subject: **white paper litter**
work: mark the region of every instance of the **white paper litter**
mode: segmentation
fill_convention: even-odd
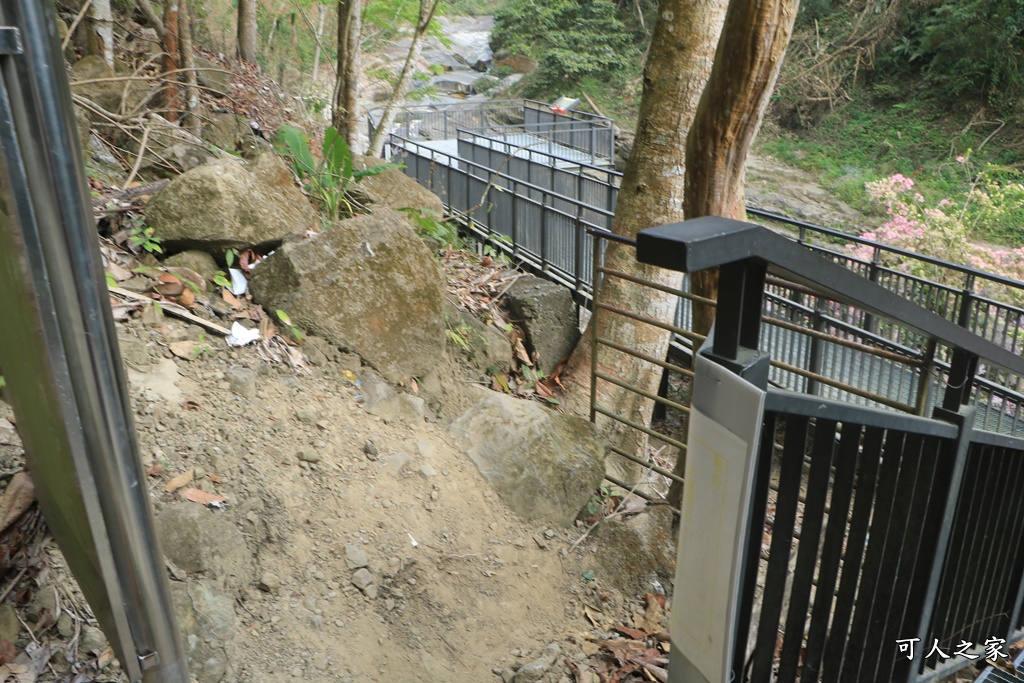
[[[247,329],[236,321],[232,324],[231,333],[226,339],[229,346],[244,346],[260,339],[260,333],[258,329]]]
[[[231,277],[231,292],[236,296],[242,296],[247,292],[248,286],[248,281],[244,273],[241,269],[229,268],[229,272]]]

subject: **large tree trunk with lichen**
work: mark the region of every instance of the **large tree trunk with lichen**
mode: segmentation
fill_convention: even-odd
[[[712,215],[741,220],[745,219],[745,166],[752,143],[758,131],[776,81],[790,37],[799,0],[733,0],[729,8],[712,71],[687,138],[686,155],[687,173],[684,202],[686,219]],[[713,299],[718,299],[718,269],[691,274],[691,288],[694,293]],[[694,329],[706,333],[713,323],[714,311],[711,307],[696,305],[694,311]],[[674,481],[667,500],[677,505],[681,502],[682,486]]]
[[[712,72],[687,139],[686,166],[695,171],[686,179],[685,206],[686,219],[712,215],[744,220],[745,216],[745,167],[750,148],[758,131],[776,81],[789,40],[798,6],[798,0],[733,0],[726,19]],[[717,297],[718,285],[717,270],[710,270],[690,276],[694,293],[713,299]],[[714,314],[709,307],[696,306],[693,327],[703,333],[710,329]]]
[[[339,132],[350,148],[354,148],[358,135],[360,121],[358,115],[358,85],[360,73],[361,49],[361,0],[340,0],[338,6],[338,50],[337,77],[332,104],[332,125]]]
[[[622,180],[612,232],[634,238],[640,229],[683,220],[683,209],[686,135],[696,113],[698,101],[712,67],[715,47],[726,12],[727,0],[662,0],[645,68],[643,92],[635,140]],[[598,315],[598,335],[658,359],[666,357],[670,337],[665,330],[604,311]],[[616,278],[607,278],[599,294],[602,302],[663,321],[671,321],[677,300],[672,296]],[[598,370],[649,393],[657,393],[661,375],[661,367],[605,348],[598,353]],[[597,403],[621,416],[643,425],[649,424],[654,402],[606,381],[597,382]],[[670,286],[679,286],[681,274],[638,264],[633,247],[609,243],[605,259],[605,267]],[[565,380],[570,382],[569,397],[573,410],[581,410],[589,397],[590,333],[589,329],[572,355]],[[600,426],[614,446],[630,453],[643,454],[647,437],[614,421],[601,419]],[[618,472],[629,479],[635,479],[635,472]]]

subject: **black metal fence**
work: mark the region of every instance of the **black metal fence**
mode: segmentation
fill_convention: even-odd
[[[766,399],[750,504],[748,544],[743,562],[733,668],[740,680],[791,683],[861,681],[925,683],[972,664],[985,650],[1008,653],[1008,645],[1024,636],[1024,439],[990,431],[968,403],[980,361],[1000,364],[1006,372],[1023,373],[1024,359],[979,334],[967,334],[940,317],[915,308],[866,279],[851,277],[835,265],[809,256],[803,248],[751,225],[711,218],[744,238],[755,257],[732,263],[703,263],[731,268],[718,299],[742,304],[718,307],[713,347],[700,353],[732,363],[743,373],[740,349],[751,344],[753,363],[775,362],[761,332],[771,328],[772,317],[762,317],[762,297],[778,296],[780,284],[798,273],[805,281],[800,293],[828,301],[840,296],[851,313],[875,315],[893,325],[902,313],[901,325],[914,330],[928,347],[949,347],[951,360],[931,418],[909,415],[805,394],[769,389]],[[683,257],[700,262],[699,248],[716,258],[725,251],[702,245],[689,229],[677,224],[640,243],[639,260],[656,265],[669,265],[672,244],[687,244]],[[894,352],[881,346],[858,350],[863,357]],[[726,233],[718,224],[704,235]]]
[[[390,154],[406,165],[406,172],[439,196],[470,233],[497,246],[537,271],[572,288],[581,301],[590,298],[593,240],[588,229],[610,229],[620,176],[613,171],[580,165],[558,168],[543,151],[531,151],[541,159],[518,157],[508,144],[474,132],[459,132],[459,150],[448,153],[399,135],[391,136]],[[765,315],[771,320],[762,343],[775,359],[770,378],[777,387],[870,406],[883,406],[921,415],[929,414],[945,384],[952,353],[947,345],[933,344],[903,323],[876,319],[869,312],[818,296],[791,282],[774,281],[765,298]],[[1024,308],[987,296],[1024,297],[1023,283],[751,208],[749,214],[792,228],[797,242],[883,287],[1017,354],[1024,352]],[[980,428],[1024,436],[1024,378],[1000,369],[982,366],[972,395]],[[884,264],[898,255],[911,271],[927,268],[945,281],[963,283],[958,289]],[[874,255],[870,262],[837,250],[842,243],[870,245]],[[675,320],[676,327],[688,329],[691,315],[688,301],[681,297]],[[689,347],[689,341],[680,337],[678,346]]]

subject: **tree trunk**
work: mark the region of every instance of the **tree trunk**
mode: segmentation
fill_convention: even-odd
[[[93,0],[89,9],[88,32],[87,48],[89,53],[101,56],[110,67],[114,67],[113,42],[113,20],[111,0]]]
[[[697,114],[687,139],[686,166],[695,171],[687,177],[685,198],[686,218],[714,215],[741,220],[745,218],[745,166],[751,145],[758,131],[776,81],[789,40],[798,6],[798,0],[733,0],[729,9],[711,76],[700,101]],[[713,299],[717,298],[718,288],[717,270],[709,270],[690,276],[694,293]],[[715,314],[709,306],[697,306],[694,313],[694,329],[703,333],[710,329]]]
[[[662,0],[645,68],[643,92],[635,142],[625,170],[612,227],[613,233],[634,238],[640,229],[682,220],[685,164],[684,149],[686,137],[696,111],[699,98],[712,67],[714,52],[726,11],[727,0]],[[666,357],[670,336],[666,331],[602,310],[598,316],[598,335],[658,359]],[[605,303],[663,321],[672,321],[676,298],[617,278],[606,278],[599,297]],[[598,354],[598,370],[650,393],[657,393],[662,368],[604,347]],[[638,424],[649,424],[654,402],[610,383],[598,380],[596,403]],[[638,264],[634,248],[609,242],[604,264],[609,268],[676,288],[681,281],[681,274]],[[589,394],[590,334],[589,329],[571,356],[568,373],[570,408],[581,413]],[[598,422],[612,444],[626,452],[645,455],[646,435],[610,420]],[[636,472],[620,474],[636,479]]]
[[[317,22],[315,34],[315,46],[312,71],[310,93],[315,92],[320,62],[322,39],[326,14],[326,7],[318,2],[316,6],[317,8]]]
[[[256,0],[238,0],[237,52],[238,59],[254,64],[257,64],[257,4]]]
[[[374,132],[370,144],[369,155],[381,157],[384,144],[397,116],[398,106],[405,97],[411,86],[414,73],[414,66],[419,57],[422,46],[422,38],[429,26],[440,3],[440,0],[420,0],[419,16],[408,54],[396,85],[390,96],[379,124]]]
[[[180,38],[181,66],[185,71],[184,75],[185,85],[185,105],[186,115],[184,123],[189,130],[198,137],[201,132],[201,125],[197,110],[199,105],[198,82],[193,51],[192,36],[192,8],[189,0],[180,0],[179,28]]]
[[[163,95],[164,117],[171,121],[176,121],[181,107],[178,88],[178,78],[177,74],[179,53],[179,0],[165,0],[163,24],[165,29],[163,44],[164,53],[163,62],[163,70],[165,74],[165,84]]]
[[[361,54],[361,0],[338,0],[338,50],[337,77],[332,100],[332,124],[349,146],[354,151],[359,131],[358,101]]]

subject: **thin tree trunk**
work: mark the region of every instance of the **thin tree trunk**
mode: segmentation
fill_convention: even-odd
[[[179,23],[181,62],[182,66],[185,70],[185,108],[187,113],[184,121],[185,127],[198,137],[201,131],[201,123],[197,113],[199,103],[197,74],[195,70],[195,64],[192,40],[192,8],[189,0],[180,0],[181,4],[179,18]]]
[[[745,166],[751,145],[757,134],[775,84],[789,40],[798,6],[798,0],[733,0],[726,19],[713,70],[700,102],[697,114],[687,140],[686,167],[699,171],[687,176],[685,202],[687,218],[713,215],[743,220],[745,216]],[[710,298],[718,298],[718,271],[713,269],[690,276],[694,293]],[[715,313],[711,307],[699,306],[694,309],[694,329],[703,334],[711,328]]]
[[[358,105],[359,79],[361,68],[361,0],[340,0],[338,4],[338,57],[336,82],[332,100],[332,124],[349,146],[353,150],[358,139],[359,127]]]
[[[93,0],[89,9],[88,32],[87,48],[89,53],[101,56],[110,67],[114,67],[113,40],[113,18],[111,0]]]
[[[714,51],[725,16],[728,0],[661,0],[644,74],[644,86],[635,142],[625,170],[612,227],[613,233],[634,238],[640,229],[682,220],[685,165],[684,150],[686,135],[693,120],[701,92],[711,71]],[[606,279],[600,293],[603,302],[663,321],[672,321],[676,298],[616,277]],[[598,335],[658,359],[666,357],[670,336],[666,331],[601,310],[599,317]],[[598,370],[650,393],[657,393],[662,368],[604,347],[598,354]],[[601,380],[597,387],[597,403],[638,424],[649,424],[654,402]],[[637,263],[634,248],[609,242],[605,258],[606,267],[669,286],[679,286],[680,274]],[[570,408],[583,413],[589,395],[591,357],[588,330],[570,358],[568,373]],[[611,443],[627,452],[645,455],[647,437],[642,433],[607,419],[598,424]],[[634,480],[639,471],[618,473]]]
[[[316,6],[318,15],[315,36],[315,46],[311,79],[311,85],[310,92],[315,91],[318,75],[320,62],[321,48],[321,44],[323,33],[326,14],[326,7],[318,2]]]
[[[176,72],[178,68],[179,48],[179,0],[165,0],[163,24],[165,31],[163,43],[164,54],[163,61],[163,68],[165,75],[165,85],[163,93],[163,102],[166,110],[165,117],[171,121],[177,121],[177,112],[181,109],[181,105],[177,83],[178,79]]]
[[[399,105],[408,92],[412,83],[415,64],[419,57],[422,47],[422,38],[428,28],[439,5],[441,0],[420,0],[420,9],[418,22],[416,26],[408,54],[395,87],[390,96],[379,124],[370,142],[369,155],[378,157],[382,155],[384,143],[395,121]]]
[[[238,58],[248,63],[257,64],[257,0],[238,0],[237,52]]]
[[[150,26],[155,30],[159,39],[163,42],[166,32],[163,23],[151,4],[148,0],[136,0],[136,4],[142,12]]]

